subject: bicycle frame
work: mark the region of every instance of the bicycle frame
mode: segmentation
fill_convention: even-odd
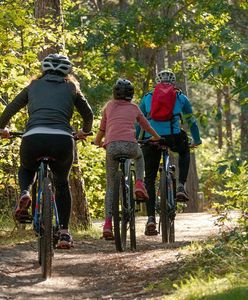
[[[119,169],[116,175],[115,180],[114,193],[113,212],[114,222],[115,242],[117,251],[125,251],[126,247],[126,240],[128,227],[127,226],[129,223],[130,237],[130,242],[131,250],[136,250],[135,221],[135,207],[133,195],[133,188],[134,170],[132,170],[132,160],[127,157],[123,157],[121,156],[116,159],[119,163]]]
[[[126,213],[127,211],[130,215],[132,212],[132,210],[130,201],[127,201],[128,199],[131,187],[130,186],[130,178],[129,178],[132,171],[131,171],[133,166],[132,164],[132,160],[130,159],[125,159],[125,161],[121,161],[120,164],[120,168],[122,171],[124,175],[125,181],[125,203],[127,203],[129,207],[123,208]]]
[[[170,172],[174,172],[174,170],[172,170],[172,166],[170,166],[170,160],[169,151],[167,146],[161,146],[162,152],[162,166],[166,173],[166,176],[168,181],[167,185],[168,187],[167,196],[169,208],[170,211],[174,210],[175,212],[176,208],[176,204],[174,191],[172,187],[173,187],[173,183],[170,181],[172,180],[171,176],[168,176],[169,171]]]
[[[40,224],[40,215],[41,201],[43,189],[42,184],[45,177],[49,177],[52,181],[52,175],[48,164],[50,159],[45,157],[41,159],[39,168],[37,172],[37,179],[38,188],[37,195],[35,201],[34,220],[33,219],[35,232],[39,235],[40,235],[40,229],[41,231]],[[52,202],[55,219],[56,228],[59,228],[59,219],[58,214],[54,193],[53,194]]]

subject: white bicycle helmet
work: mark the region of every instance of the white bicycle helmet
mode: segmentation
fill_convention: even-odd
[[[158,72],[155,78],[155,82],[158,83],[164,82],[175,83],[176,79],[176,77],[174,73],[168,70],[163,70],[159,72]]]
[[[72,65],[70,61],[66,56],[58,54],[49,54],[42,62],[42,68],[43,72],[50,71],[58,71],[66,75],[70,73],[72,69]]]

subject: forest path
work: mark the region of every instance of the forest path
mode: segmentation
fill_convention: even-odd
[[[160,236],[150,237],[144,236],[144,225],[147,219],[141,216],[137,220],[137,252],[128,251],[123,253],[116,253],[114,242],[90,238],[75,241],[75,247],[69,251],[57,250],[54,257],[52,278],[46,281],[41,278],[40,269],[37,260],[36,243],[22,243],[12,246],[0,246],[0,299],[126,299],[161,299],[161,292],[152,292],[147,289],[148,284],[161,280],[169,273],[176,278],[179,263],[178,259],[182,253],[181,246],[186,245],[193,241],[203,240],[212,235],[217,233],[218,228],[214,224],[216,218],[207,213],[186,213],[176,215],[176,238],[177,242],[172,245],[162,245]],[[97,223],[93,226],[102,227],[101,223]]]

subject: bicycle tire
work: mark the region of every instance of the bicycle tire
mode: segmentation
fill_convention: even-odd
[[[169,241],[170,224],[169,223],[168,205],[167,192],[167,181],[166,174],[164,170],[162,170],[160,174],[160,203],[161,207],[160,216],[162,239],[162,243],[168,243]]]
[[[171,190],[173,191],[172,193],[174,204],[174,208],[173,206],[174,211],[172,211],[172,213],[170,217],[170,226],[169,239],[169,243],[174,243],[175,241],[175,224],[176,206],[176,180],[174,174],[170,172],[169,175],[170,176]]]
[[[126,246],[125,230],[123,222],[123,213],[122,215],[123,207],[123,198],[126,197],[122,194],[125,192],[125,181],[122,171],[118,171],[115,176],[114,188],[113,193],[113,200],[112,209],[113,213],[114,229],[114,233],[116,250],[120,252],[124,251]]]
[[[130,188],[129,195],[131,212],[130,213],[130,247],[132,251],[135,251],[136,249],[136,235],[135,216],[135,207],[134,190],[135,174],[135,172],[131,170],[130,175],[130,182],[129,184]]]
[[[42,277],[46,279],[47,278],[51,277],[52,268],[53,246],[53,237],[52,214],[52,186],[51,182],[49,178],[44,178],[43,185],[42,204],[41,227],[42,232],[41,233],[40,241],[41,261]]]

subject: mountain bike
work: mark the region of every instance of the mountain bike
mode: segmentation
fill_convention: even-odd
[[[52,172],[48,163],[56,159],[45,156],[39,158],[39,167],[36,174],[36,178],[32,188],[31,197],[32,195],[32,217],[28,216],[20,220],[20,223],[33,223],[33,227],[38,241],[38,261],[41,267],[42,277],[45,279],[51,277],[52,269],[52,259],[54,255],[54,249],[55,249],[60,237],[60,233],[59,218],[55,198],[55,190]],[[10,132],[11,137],[22,137],[23,132]],[[92,135],[91,131],[88,135]]]
[[[38,261],[41,267],[42,277],[45,279],[51,277],[52,269],[52,259],[54,255],[54,250],[59,239],[59,220],[55,197],[55,190],[53,180],[53,175],[49,167],[49,162],[55,159],[51,157],[42,157],[38,159],[39,163],[39,167],[36,174],[36,178],[32,188],[31,197],[32,195],[32,216],[26,216],[20,219],[20,223],[27,224],[33,222],[33,226],[38,242]],[[23,133],[21,132],[10,132],[11,137],[22,137]]]
[[[149,140],[139,141],[140,144],[152,143],[153,145],[157,145],[161,150],[161,154],[162,160],[159,169],[159,180],[155,206],[156,213],[159,215],[159,220],[158,233],[162,235],[162,243],[171,243],[175,242],[175,220],[177,207],[176,198],[176,179],[175,174],[176,170],[175,166],[170,164],[169,149],[164,138],[162,138],[158,141],[151,141]]]
[[[134,194],[135,172],[133,164],[131,159],[125,156],[119,156],[115,158],[119,163],[119,168],[115,176],[114,188],[113,193],[113,203],[112,207],[114,226],[114,233],[116,250],[120,252],[125,251],[127,246],[127,235],[128,229],[130,232],[130,246],[131,250],[136,250],[136,240],[135,217],[135,203]]]

